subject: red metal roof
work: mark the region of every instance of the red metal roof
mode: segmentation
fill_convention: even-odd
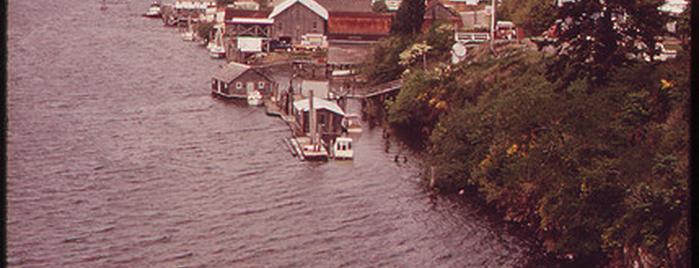
[[[328,34],[345,34],[368,35],[387,35],[390,31],[392,19],[393,15],[371,12],[330,12],[328,22]]]

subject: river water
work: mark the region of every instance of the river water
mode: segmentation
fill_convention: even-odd
[[[263,109],[213,99],[209,92],[209,77],[224,61],[210,59],[203,47],[182,41],[175,29],[163,27],[161,21],[139,17],[148,8],[149,1],[108,0],[106,11],[100,11],[101,1],[67,0],[9,0],[8,18],[7,243],[8,264],[12,267],[335,267],[339,266],[358,267],[504,267],[521,266],[529,261],[532,244],[512,234],[477,207],[454,197],[431,197],[421,184],[416,159],[409,155],[407,163],[394,163],[393,158],[402,148],[395,144],[385,153],[381,130],[365,128],[355,145],[355,161],[301,162],[292,157],[280,141],[291,134],[280,119],[266,116]]]

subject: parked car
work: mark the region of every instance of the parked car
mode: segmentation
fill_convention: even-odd
[[[282,39],[283,40],[271,40],[270,43],[270,48],[272,51],[279,50],[287,50],[291,49],[291,44],[290,40],[286,40]]]

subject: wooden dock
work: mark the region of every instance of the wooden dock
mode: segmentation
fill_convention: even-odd
[[[390,93],[400,90],[402,88],[403,80],[399,79],[380,84],[375,86],[369,87],[362,89],[354,89],[345,96],[349,98],[362,99],[371,98],[384,95]]]

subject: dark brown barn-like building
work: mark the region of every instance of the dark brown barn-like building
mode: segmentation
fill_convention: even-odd
[[[264,96],[270,96],[272,89],[272,80],[250,66],[234,62],[233,61],[216,72],[212,77],[211,84],[212,93],[229,98],[247,98],[248,91],[257,90]]]
[[[432,0],[428,2],[425,9],[424,18],[422,28],[423,31],[426,31],[433,23],[438,22],[445,22],[449,23],[456,29],[463,27],[463,23],[461,17],[457,12],[441,3],[439,0]]]

